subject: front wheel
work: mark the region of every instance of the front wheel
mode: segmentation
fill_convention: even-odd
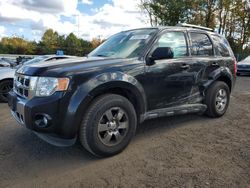
[[[229,104],[230,98],[230,90],[228,86],[225,82],[217,81],[211,85],[208,89],[206,93],[205,100],[205,104],[207,105],[207,109],[206,114],[211,117],[220,117],[224,115],[227,110]]]
[[[90,152],[96,156],[105,157],[111,156],[116,154],[122,151],[127,146],[134,135],[136,130],[137,118],[135,110],[133,106],[128,99],[122,96],[113,94],[109,94],[98,97],[94,100],[84,115],[79,134],[81,144]]]
[[[13,87],[13,81],[11,80],[5,80],[1,82],[0,83],[0,101],[4,102],[8,102],[8,97],[7,99],[8,95],[8,91],[9,93]]]

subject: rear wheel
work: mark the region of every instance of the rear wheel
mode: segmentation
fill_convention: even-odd
[[[118,95],[111,94],[107,94],[99,97],[91,104],[84,116],[80,129],[79,137],[82,144],[88,151],[97,156],[105,157],[114,155],[122,151],[127,146],[134,135],[136,130],[137,120],[136,113],[133,106],[128,99],[122,96]]]
[[[208,89],[206,93],[205,100],[205,104],[207,105],[207,109],[206,114],[211,117],[219,117],[224,115],[227,110],[229,104],[230,98],[230,90],[228,86],[225,82],[218,81],[214,83],[208,88]]]
[[[13,81],[11,80],[6,80],[1,82],[0,83],[0,101],[4,102],[8,102],[8,97],[7,99],[8,95],[8,91],[9,93],[13,87]]]

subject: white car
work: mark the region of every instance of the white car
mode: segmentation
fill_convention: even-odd
[[[13,80],[15,73],[16,69],[22,66],[22,65],[18,65],[20,66],[12,67],[1,67],[0,70],[0,101],[2,102],[6,102],[8,101],[7,96],[8,96],[8,92],[13,88]],[[54,60],[59,60],[72,57],[74,56],[56,55],[44,55],[42,56],[38,56],[34,58],[23,63],[23,64],[24,65],[28,64],[39,63]]]
[[[10,59],[4,58],[0,58],[0,68],[5,67],[10,67],[18,65],[15,63],[16,62]]]

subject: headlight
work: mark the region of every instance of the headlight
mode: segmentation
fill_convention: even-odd
[[[61,78],[43,77],[31,77],[30,82],[30,89],[33,93],[34,96],[41,96],[39,97],[45,96],[49,96],[53,94],[57,91],[66,91],[68,88],[69,83],[69,79],[67,78]]]

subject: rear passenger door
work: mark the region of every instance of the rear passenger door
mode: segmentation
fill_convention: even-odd
[[[234,72],[234,55],[227,40],[223,37],[218,35],[219,34],[212,34],[211,37],[213,41],[214,47],[215,56],[216,56],[218,60],[217,60],[220,66],[224,66],[229,67],[232,73]]]
[[[190,44],[190,48],[192,60],[198,65],[202,67],[199,74],[198,73],[199,78],[197,79],[201,81],[197,83],[196,91],[200,89],[199,88],[207,79],[208,81],[209,74],[219,67],[220,61],[220,59],[215,55],[212,41],[208,34],[206,32],[198,31],[191,31],[190,33],[189,31]]]

